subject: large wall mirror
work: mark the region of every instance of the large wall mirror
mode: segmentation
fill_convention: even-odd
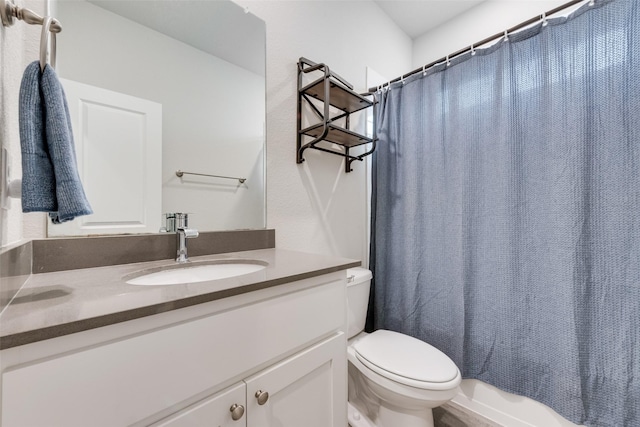
[[[163,215],[169,212],[190,212],[189,225],[201,231],[265,228],[265,23],[233,2],[226,0],[51,0],[51,13],[62,22],[63,30],[57,37],[57,72],[67,93],[83,183],[95,214],[74,220],[75,224],[49,225],[48,236],[158,232],[165,223]],[[194,173],[177,176],[177,170]],[[149,143],[154,138],[161,142]]]

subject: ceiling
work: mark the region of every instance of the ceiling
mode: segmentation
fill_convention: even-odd
[[[455,16],[481,3],[486,0],[374,0],[393,21],[408,35],[413,39],[443,24],[451,19]]]
[[[242,7],[231,1],[209,1],[189,0],[156,2],[124,0],[87,0],[95,5],[152,29],[260,75],[265,74],[265,23],[256,16],[246,13]]]

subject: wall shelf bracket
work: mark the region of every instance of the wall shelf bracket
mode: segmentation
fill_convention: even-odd
[[[371,93],[359,94],[353,90],[353,86],[337,74],[331,71],[327,65],[315,63],[305,58],[300,58],[298,65],[297,139],[296,150],[296,160],[298,164],[304,162],[304,152],[308,149],[313,149],[345,157],[345,173],[352,172],[351,164],[355,161],[361,161],[367,156],[374,152],[377,139],[375,132],[375,122],[373,124],[373,137],[366,136],[349,129],[351,114],[363,111],[369,108],[373,108],[373,121],[375,121],[376,102]],[[306,104],[309,108],[320,121],[310,126],[303,128],[303,108]],[[369,149],[362,154],[354,155],[350,154],[351,148],[370,144]],[[304,74],[315,73],[321,76],[305,85]],[[344,122],[343,126],[337,123]]]

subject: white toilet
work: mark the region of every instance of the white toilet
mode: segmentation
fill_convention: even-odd
[[[349,401],[348,408],[349,426],[354,427],[428,427],[433,426],[432,408],[442,405],[454,397],[461,381],[461,375],[456,365],[443,353],[427,343],[400,333],[384,330],[378,330],[370,334],[363,332],[365,323],[372,275],[369,270],[362,268],[347,269],[348,283],[347,291],[348,303],[348,329],[349,337],[347,355],[349,363]]]

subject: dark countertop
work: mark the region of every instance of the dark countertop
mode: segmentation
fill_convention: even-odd
[[[0,350],[126,321],[275,286],[359,266],[360,261],[350,259],[277,249],[256,250],[195,257],[190,257],[191,262],[215,260],[250,259],[263,261],[269,264],[263,269],[253,273],[212,281],[186,284],[149,286],[131,285],[124,282],[123,277],[139,271],[177,264],[172,260],[166,260],[63,271],[31,275],[24,285],[0,315]]]

